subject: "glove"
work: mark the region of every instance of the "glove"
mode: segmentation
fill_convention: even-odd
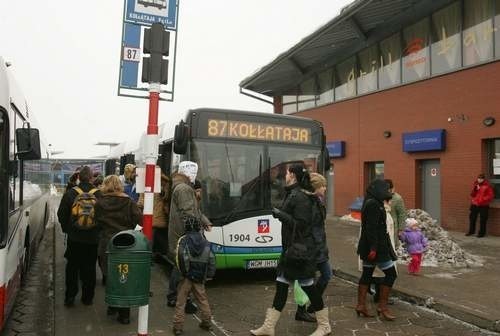
[[[374,261],[376,258],[377,254],[375,250],[370,250],[370,251],[367,257],[368,261]]]
[[[278,218],[278,220],[281,214],[281,211],[277,208],[273,207],[271,211],[272,211],[272,215],[274,218]]]

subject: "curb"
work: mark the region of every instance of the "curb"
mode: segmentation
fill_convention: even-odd
[[[423,294],[414,292],[404,289],[399,289],[393,288],[391,292],[391,296],[394,296],[406,302],[431,309],[437,312],[443,313],[459,320],[476,326],[480,328],[495,332],[500,332],[500,320],[491,320],[463,310],[454,307],[445,303],[437,301],[432,297],[427,297]],[[347,281],[357,284],[359,279],[359,275],[354,275],[346,272],[340,269],[334,269],[334,276]]]

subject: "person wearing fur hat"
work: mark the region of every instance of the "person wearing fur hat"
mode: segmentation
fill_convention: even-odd
[[[411,275],[418,275],[420,271],[422,256],[427,247],[428,243],[427,239],[421,231],[418,225],[418,221],[414,218],[407,218],[405,222],[406,224],[406,229],[402,232],[399,235],[400,240],[405,244],[405,248],[411,256],[411,260],[408,266],[408,273]]]
[[[171,261],[175,260],[177,243],[180,237],[182,237],[185,233],[184,218],[191,216],[201,220],[201,214],[193,186],[197,176],[198,166],[195,162],[187,161],[182,161],[179,165],[178,172],[172,175],[172,189],[170,207],[168,231],[168,235],[169,257]],[[167,296],[167,305],[170,307],[175,307],[177,298],[177,289],[181,275],[178,269],[174,267],[170,275],[169,282],[169,286]],[[189,300],[185,307],[186,313],[193,313],[197,311],[196,306]]]

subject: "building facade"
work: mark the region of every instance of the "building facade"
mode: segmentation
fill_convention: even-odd
[[[373,178],[389,178],[393,180],[397,191],[402,195],[408,208],[426,209],[445,229],[467,231],[472,183],[479,173],[485,173],[495,189],[495,199],[491,204],[488,233],[500,236],[500,0],[420,1],[367,1],[358,0],[343,9],[340,15],[240,84],[241,88],[261,98],[267,96],[274,105],[275,113],[295,114],[320,120],[324,125],[333,166],[334,214],[343,215],[356,197],[362,196],[367,185]]]

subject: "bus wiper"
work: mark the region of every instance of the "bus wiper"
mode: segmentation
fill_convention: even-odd
[[[254,180],[245,193],[246,194],[243,194],[241,198],[230,213],[225,217],[224,222],[226,223],[234,216],[236,212],[239,208],[245,202],[243,202],[246,198],[246,196],[250,194],[258,183],[261,182],[262,178],[262,155],[259,155],[259,174]]]

